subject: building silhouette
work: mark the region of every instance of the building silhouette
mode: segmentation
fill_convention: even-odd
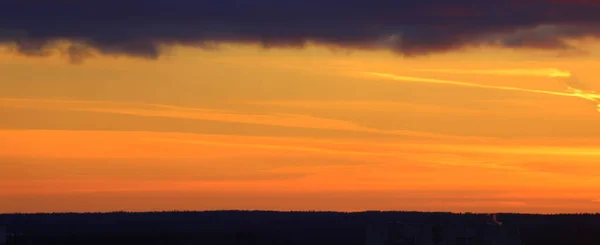
[[[404,222],[393,222],[385,224],[378,224],[372,225],[367,228],[366,241],[366,245],[521,245],[519,232],[518,228],[498,221],[495,215],[491,215],[483,217],[472,215],[433,215],[421,222],[406,223]]]
[[[6,226],[4,226],[0,225],[0,245],[2,245],[7,244],[8,232]]]

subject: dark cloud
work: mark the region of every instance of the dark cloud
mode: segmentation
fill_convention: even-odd
[[[600,6],[596,1],[540,0],[376,0],[253,0],[89,0],[85,1],[69,0],[2,0],[0,4],[0,42],[12,44],[17,51],[29,55],[46,55],[49,49],[59,47],[57,41],[66,40],[77,42],[76,46],[62,48],[63,52],[77,62],[90,55],[89,48],[93,48],[104,54],[120,54],[150,58],[159,57],[163,45],[177,44],[203,46],[224,42],[258,43],[267,47],[294,46],[301,47],[308,41],[331,46],[355,49],[386,48],[408,56],[458,49],[465,46],[494,45],[515,48],[574,49],[562,39],[599,35]]]

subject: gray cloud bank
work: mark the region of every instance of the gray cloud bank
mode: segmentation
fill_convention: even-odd
[[[49,49],[56,48],[56,41],[72,41],[71,45],[62,49],[74,62],[90,56],[90,48],[102,53],[152,58],[160,57],[162,46],[175,44],[201,47],[221,43],[257,43],[269,47],[301,47],[308,42],[350,49],[388,49],[402,55],[411,56],[456,50],[466,46],[492,45],[513,48],[529,48],[559,50],[575,50],[564,40],[569,38],[597,37],[600,33],[600,4],[589,1],[547,0],[484,0],[480,1],[458,0],[380,0],[376,1],[358,0],[253,0],[89,0],[85,1],[65,0],[2,0],[0,4],[0,43],[12,45],[18,52],[27,55],[45,55]]]

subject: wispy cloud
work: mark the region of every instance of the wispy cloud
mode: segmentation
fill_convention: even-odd
[[[310,152],[325,154],[341,155],[348,156],[386,156],[391,157],[398,156],[390,153],[380,152],[373,150],[358,150],[342,149],[338,146],[328,146],[314,147],[298,145],[267,144],[245,143],[237,143],[226,141],[197,140],[189,139],[190,140],[171,138],[147,138],[144,140],[158,142],[186,144],[199,145],[207,145],[231,147],[238,147],[254,149],[258,149],[280,151]],[[367,147],[362,149],[368,149]]]
[[[457,136],[407,130],[385,130],[367,127],[348,121],[318,117],[301,114],[277,113],[266,114],[256,113],[241,113],[233,111],[219,110],[200,108],[184,107],[160,104],[134,103],[106,101],[51,100],[41,99],[0,98],[0,106],[22,108],[68,111],[80,111],[128,115],[152,117],[180,118],[191,119],[230,122],[288,127],[320,129],[348,131],[390,135],[431,138],[456,139],[472,139],[480,137]]]
[[[231,157],[199,156],[192,158],[112,158],[58,157],[0,157],[0,179],[7,182],[25,180],[29,181],[40,180],[82,180],[133,181],[207,181],[212,182],[235,181],[278,180],[304,177],[309,172],[307,167],[293,171],[280,171],[278,169],[295,164],[277,164],[277,161],[303,162],[308,166],[329,161],[333,162],[332,165],[340,164],[356,164],[356,162],[333,158],[318,158],[314,156],[304,157],[294,155],[277,157],[270,157],[266,155],[261,157],[242,154],[238,157]],[[238,163],[243,160],[243,164]]]
[[[382,78],[397,81],[423,83],[428,83],[450,85],[479,88],[492,89],[527,92],[561,96],[580,97],[571,93],[549,91],[543,90],[538,90],[521,88],[504,86],[498,86],[481,84],[458,81],[438,79],[407,76],[396,75],[387,73],[367,72],[361,73],[366,76],[378,78]]]
[[[488,206],[499,207],[520,207],[521,202],[532,204],[542,203],[544,197],[564,201],[567,197],[582,199],[581,204],[597,198],[597,185],[593,174],[568,176],[562,173],[567,168],[581,168],[587,165],[572,162],[576,159],[586,159],[590,163],[599,156],[600,148],[573,146],[557,140],[555,146],[541,146],[550,143],[542,141],[529,145],[499,140],[484,142],[434,144],[430,141],[404,144],[367,139],[343,140],[284,137],[268,137],[147,132],[43,130],[0,130],[0,189],[7,189],[0,196],[17,196],[98,195],[103,193],[184,192],[207,193],[226,192],[247,194],[269,193],[273,196],[292,193],[305,197],[310,193],[339,192],[363,200],[371,200],[374,207],[378,205],[371,197],[381,200],[405,200],[409,202],[430,202],[435,199],[438,203],[476,207]],[[541,161],[545,159],[549,164],[542,169],[533,167],[522,162]],[[570,160],[571,165],[560,165],[564,158]]]
[[[498,75],[511,76],[531,76],[546,77],[567,78],[572,76],[572,72],[551,68],[544,69],[481,69],[477,70],[467,69],[419,69],[415,71],[438,73],[466,74]]]
[[[510,145],[484,144],[437,144],[406,144],[402,146],[412,149],[435,149],[439,152],[472,153],[483,153],[505,155],[535,155],[558,156],[600,156],[600,145],[582,147],[580,146],[555,146],[533,145],[518,145],[520,144]],[[395,144],[397,147],[403,144]]]
[[[592,91],[583,91],[583,90],[570,87],[567,88],[566,92],[560,92],[543,90],[520,88],[516,87],[502,86],[488,85],[473,83],[458,81],[429,78],[396,75],[387,73],[367,72],[363,72],[359,75],[370,77],[406,82],[423,83],[440,84],[467,87],[512,91],[532,93],[552,95],[556,96],[571,97],[581,98],[598,103],[600,100],[600,95]]]
[[[240,103],[255,105],[287,107],[301,108],[320,109],[347,110],[358,111],[398,112],[399,110],[406,111],[417,111],[422,113],[426,112],[437,113],[452,113],[475,114],[481,114],[494,113],[489,111],[442,105],[415,103],[411,102],[391,101],[343,100],[284,100],[272,101],[265,100],[261,101],[244,101]]]

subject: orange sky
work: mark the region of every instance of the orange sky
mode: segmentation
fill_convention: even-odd
[[[177,48],[157,61],[119,57],[96,57],[77,65],[68,63],[59,55],[41,58],[27,58],[5,51],[0,56],[0,212],[111,211],[237,209],[314,210],[406,210],[474,212],[597,212],[600,206],[600,115],[593,90],[600,91],[598,72],[600,44],[585,41],[589,55],[564,57],[542,52],[478,49],[413,58],[404,58],[378,51],[334,52],[322,47],[264,50],[251,46],[225,46],[222,50],[210,51],[188,48]],[[552,76],[560,71],[572,73],[574,77]],[[567,91],[569,85],[584,92]]]

